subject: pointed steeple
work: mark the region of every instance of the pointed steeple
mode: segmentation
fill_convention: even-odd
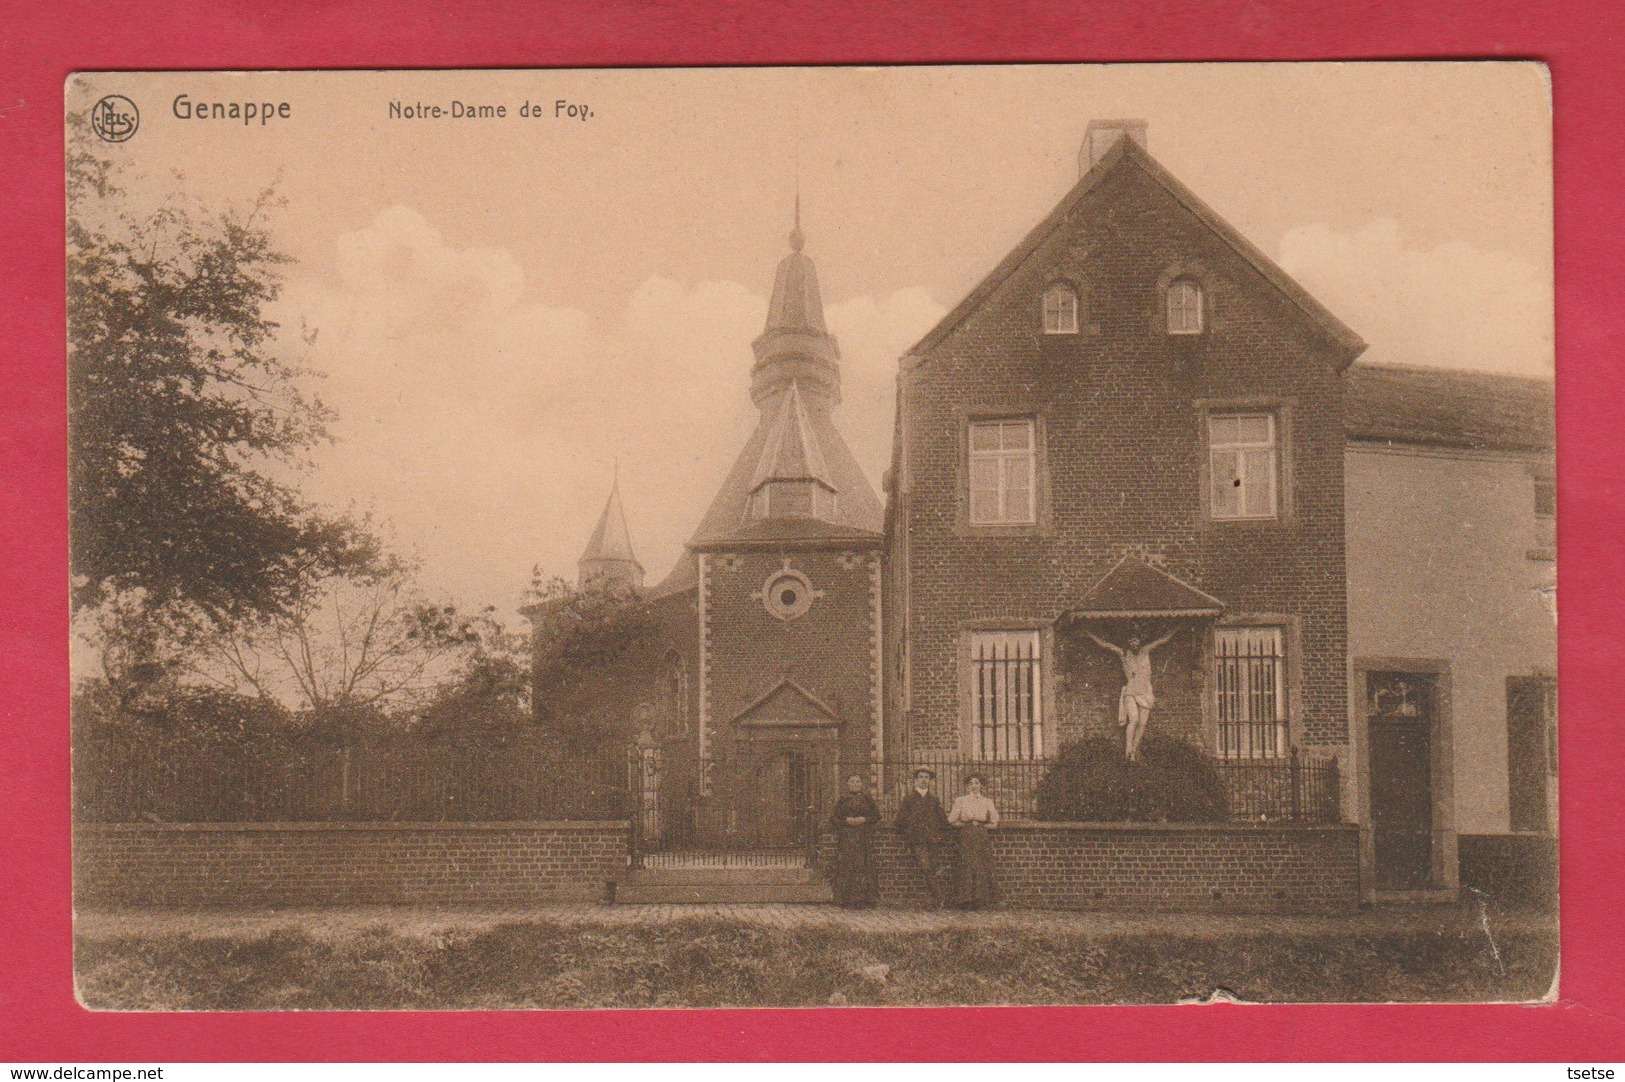
[[[789,253],[780,261],[764,333],[753,342],[752,396],[761,413],[757,424],[688,545],[695,551],[737,542],[840,540],[868,543],[882,536],[883,508],[833,419],[839,396],[838,348],[826,329],[816,270],[805,253],[798,192]],[[692,582],[698,576],[690,562],[668,582]]]
[[[752,343],[756,359],[752,372],[752,397],[762,407],[790,382],[799,382],[808,396],[826,399],[829,405],[839,401],[838,345],[826,328],[816,268],[811,258],[804,254],[806,238],[801,228],[799,192],[796,197],[794,226],[789,236],[790,252],[782,259],[778,267],[764,333]]]
[[[601,579],[639,589],[643,586],[644,570],[634,554],[619,491],[617,477],[596,527],[578,563],[578,585],[585,585],[591,581]]]

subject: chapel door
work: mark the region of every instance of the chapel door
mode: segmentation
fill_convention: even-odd
[[[1432,887],[1434,880],[1433,841],[1434,794],[1432,764],[1434,733],[1434,678],[1424,673],[1368,673],[1368,731],[1370,755],[1371,822],[1375,851],[1375,876],[1378,889],[1414,890]]]
[[[738,827],[740,840],[746,847],[764,849],[799,849],[816,841],[818,813],[827,787],[824,776],[827,766],[814,745],[787,741],[782,743],[768,742],[750,749],[738,764],[736,797],[741,812]]]

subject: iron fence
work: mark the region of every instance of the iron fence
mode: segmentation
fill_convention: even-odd
[[[1228,818],[1234,821],[1283,821],[1334,822],[1340,819],[1341,787],[1336,758],[1303,755],[1295,747],[1288,755],[1270,759],[1201,759],[1193,770],[1211,767],[1223,790]],[[1002,817],[1009,819],[1045,819],[1039,796],[1040,783],[1052,764],[1042,760],[972,760],[961,757],[943,756],[877,762],[875,774],[882,780],[878,798],[884,816],[891,819],[912,786],[913,771],[926,767],[936,775],[932,788],[947,808],[954,797],[967,792],[966,781],[973,774],[982,778],[984,794],[994,802]],[[1201,780],[1193,776],[1185,780],[1193,784]]]
[[[646,848],[756,851],[809,845],[852,773],[865,778],[886,822],[892,820],[921,766],[936,774],[933,789],[947,807],[975,773],[1005,819],[1043,819],[1039,787],[1051,763],[1039,760],[977,760],[945,755],[874,761],[858,758],[716,761],[661,757],[649,749],[573,756],[545,744],[451,747],[416,744],[359,748],[262,746],[208,747],[121,741],[83,741],[74,754],[74,810],[79,822],[513,821],[603,819],[631,820]],[[1206,759],[1222,784],[1230,820],[1331,822],[1339,819],[1340,781],[1336,759],[1305,756],[1295,752],[1278,759]]]
[[[933,790],[948,808],[954,798],[967,792],[967,779],[974,774],[982,779],[984,795],[993,801],[1001,816],[1010,819],[1032,819],[1037,817],[1037,788],[1049,764],[1042,760],[975,760],[954,756],[924,756],[906,760],[886,760],[875,764],[882,784],[879,800],[883,815],[889,820],[895,817],[899,804],[912,788],[914,771],[926,768],[934,773]]]
[[[76,817],[81,822],[403,822],[622,819],[629,817],[634,780],[625,755],[571,756],[540,745],[465,748],[416,745],[353,748],[249,746],[226,749],[99,740],[75,748],[73,797]]]
[[[1337,759],[1331,757],[1305,756],[1295,748],[1286,757],[1272,759],[1216,759],[1212,763],[1221,780],[1230,819],[1236,821],[1278,821],[1337,822],[1341,817],[1341,782]]]

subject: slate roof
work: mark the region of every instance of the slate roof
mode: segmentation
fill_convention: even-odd
[[[1223,603],[1218,599],[1132,555],[1125,555],[1090,591],[1071,608],[1071,616],[1086,618],[1169,616],[1217,616],[1223,611]]]
[[[806,516],[789,516],[749,521],[732,531],[724,542],[714,542],[710,545],[750,545],[754,543],[768,544],[779,541],[845,541],[865,545],[879,541],[882,535],[877,531],[865,530]],[[697,547],[703,549],[710,546],[697,543]]]
[[[832,525],[878,536],[882,530],[883,514],[879,501],[851,451],[836,429],[827,409],[807,410],[808,430],[823,452],[829,482],[838,495],[836,513]],[[752,488],[752,482],[772,428],[776,412],[764,409],[756,430],[747,442],[689,543],[693,545],[704,545],[727,540],[750,528],[744,513]],[[794,520],[763,520],[769,522],[785,522]]]
[[[1345,402],[1345,431],[1350,440],[1482,450],[1553,452],[1556,438],[1554,383],[1550,380],[1469,371],[1390,365],[1358,364],[1349,370]]]
[[[805,240],[799,225],[799,198],[796,225],[790,236],[791,252],[782,259],[777,271],[764,334],[780,331],[827,333],[815,263],[802,252]]]
[[[585,550],[577,563],[611,562],[628,563],[641,567],[634,553],[619,492],[617,481],[613,486],[599,520]]]
[[[648,591],[646,596],[652,600],[674,595],[696,589],[698,584],[698,569],[696,553],[686,550],[679,558],[669,573],[658,583]]]
[[[814,481],[832,490],[836,489],[819,442],[811,428],[797,383],[791,382],[789,392],[783,395],[751,483],[752,492],[767,482],[786,481]]]

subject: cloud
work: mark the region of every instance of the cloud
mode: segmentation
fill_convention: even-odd
[[[839,341],[842,357],[844,433],[876,489],[890,463],[895,404],[895,379],[898,358],[929,331],[946,313],[946,308],[932,299],[924,287],[911,287],[880,297],[859,297],[826,307],[826,322]]]
[[[1282,237],[1280,260],[1282,267],[1371,344],[1365,360],[1490,370],[1532,375],[1549,375],[1553,364],[1552,295],[1548,270],[1507,254],[1456,241],[1431,248],[1411,247],[1395,221],[1381,218],[1350,234],[1319,224],[1296,228]]]
[[[336,445],[321,450],[305,491],[328,504],[363,506],[389,522],[396,546],[422,557],[426,586],[468,604],[494,604],[511,613],[535,563],[547,574],[568,575],[597,518],[617,462],[634,543],[653,581],[671,567],[757,419],[749,397],[750,342],[762,330],[767,293],[731,281],[687,283],[652,276],[631,290],[618,314],[600,323],[583,311],[528,295],[522,265],[505,249],[454,249],[422,214],[398,205],[338,240],[331,279],[291,281],[278,312],[284,323],[318,332],[308,364],[324,374],[319,393],[339,414]],[[943,313],[922,288],[855,299],[828,307],[828,321],[843,345],[844,429],[874,483],[888,462],[895,358]]]

